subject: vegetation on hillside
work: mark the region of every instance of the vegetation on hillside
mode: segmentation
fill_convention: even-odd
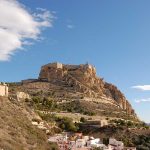
[[[47,142],[47,137],[45,133],[41,130],[37,128],[31,124],[31,118],[35,117],[34,115],[28,107],[27,109],[24,105],[18,104],[18,105],[11,102],[6,98],[2,97],[0,97],[0,148],[6,150],[18,150],[27,149],[38,150],[42,149],[47,150],[52,150],[52,147],[55,147],[55,150],[56,150],[57,147]]]
[[[74,132],[78,131],[79,127],[77,123],[74,123],[72,118],[66,117],[59,117],[53,114],[45,114],[38,112],[38,113],[42,119],[48,122],[56,122],[56,124],[61,130],[62,131],[67,131]]]
[[[30,100],[28,99],[25,100],[26,104],[36,111],[42,119],[49,123],[54,123],[56,127],[53,132],[58,133],[64,131],[69,131],[73,132],[80,131],[86,134],[91,134],[92,136],[99,137],[107,143],[109,137],[113,137],[124,142],[126,146],[138,146],[138,150],[150,148],[149,145],[149,140],[150,134],[148,134],[149,130],[147,126],[143,123],[139,123],[139,120],[135,116],[129,115],[119,107],[109,104],[98,102],[88,101],[84,100],[84,95],[76,95],[76,93],[71,93],[72,87],[61,87],[62,83],[58,82],[57,90],[53,89],[49,89],[45,92],[43,89],[39,90],[31,89],[25,89],[25,91],[29,92],[32,98]],[[60,112],[62,111],[73,113],[78,113],[86,115],[91,116],[95,115],[104,116],[110,121],[111,125],[97,129],[91,127],[83,128],[82,124],[87,120],[83,116],[80,120],[80,123],[75,123],[72,118],[64,117],[59,117],[53,114],[53,112]],[[125,97],[123,95],[115,86],[106,83],[105,87],[105,91],[107,96],[112,98],[116,101],[118,101]],[[15,84],[10,85],[16,88],[9,88],[14,92],[19,89],[24,90],[23,86]],[[39,113],[43,111],[50,112],[47,114]],[[108,119],[112,117],[117,117],[117,119],[115,120]]]

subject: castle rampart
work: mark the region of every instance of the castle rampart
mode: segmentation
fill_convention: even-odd
[[[43,66],[42,65],[42,69],[49,67],[58,69],[62,69],[63,68],[63,64],[58,62],[54,62],[56,63],[50,63]]]

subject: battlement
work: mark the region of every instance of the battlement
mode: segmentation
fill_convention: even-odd
[[[42,66],[41,69],[51,68],[56,69],[61,69],[65,68],[69,70],[70,69],[80,69],[78,68],[90,69],[96,71],[95,67],[89,64],[74,65],[67,65],[57,62],[53,62],[55,63],[49,63],[45,65]]]
[[[62,69],[63,68],[63,64],[58,62],[53,62],[55,63],[50,63],[43,66],[42,65],[42,69],[50,67],[48,68],[51,68]]]
[[[96,70],[93,66],[88,64],[74,65],[67,65],[57,62],[53,63],[50,63],[45,65],[41,67],[41,70],[39,75],[39,79],[45,81],[52,81],[61,80],[64,76],[64,75],[72,73],[70,74],[77,74],[77,72],[84,72],[88,71],[88,73],[92,74],[96,74]]]

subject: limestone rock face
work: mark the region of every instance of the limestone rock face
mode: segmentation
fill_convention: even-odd
[[[131,114],[133,113],[134,115],[134,110],[133,110],[131,105],[120,90],[117,89],[117,87],[109,83],[106,83],[105,81],[105,85],[104,88],[105,86],[105,91],[104,91],[106,96],[111,98],[115,100],[119,105],[122,109],[127,111],[127,113]]]
[[[41,81],[45,81],[57,84],[58,83],[64,82],[69,85],[69,86],[74,88],[75,91],[83,93],[84,95],[88,97],[99,98],[103,97],[104,98],[112,99],[116,105],[127,112],[129,114],[133,114],[134,116],[134,110],[133,110],[131,105],[125,97],[120,90],[117,89],[117,87],[102,80],[104,79],[101,78],[96,76],[96,70],[94,66],[88,64],[74,65],[66,65],[59,63],[55,62],[57,63],[52,63],[42,66],[41,69],[39,76],[39,80]]]
[[[102,89],[104,86],[104,84],[100,78],[96,77],[96,70],[93,66],[88,64],[82,65],[66,65],[58,63],[51,63],[53,64],[48,64],[41,67],[41,70],[39,75],[39,79],[44,81],[55,82],[64,80],[66,82],[71,86],[75,86],[74,87],[77,91],[86,93],[90,96],[91,95],[103,95],[102,90]]]
[[[18,92],[16,93],[17,99],[18,101],[27,99],[31,99],[30,98],[29,94],[28,94],[24,92]]]

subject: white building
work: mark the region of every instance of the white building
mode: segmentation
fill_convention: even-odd
[[[0,96],[4,96],[8,97],[8,86],[4,83],[0,83]]]
[[[76,142],[74,141],[69,141],[69,147],[67,148],[71,149],[75,149],[76,147]]]
[[[95,138],[91,138],[88,142],[87,140],[87,147],[100,147],[100,144],[102,144],[99,138],[93,139]]]
[[[77,139],[76,142],[76,148],[83,148],[86,144],[86,143],[85,139]]]
[[[83,136],[82,138],[87,142],[89,140],[89,136]]]
[[[68,138],[66,134],[65,135],[61,134],[55,134],[57,135],[51,136],[49,137],[48,141],[51,142],[55,142],[59,143],[60,142],[67,142],[67,140]]]
[[[109,145],[108,146],[110,150],[123,150],[124,148],[124,143],[121,141],[117,141],[116,139],[112,138],[110,138],[109,141]]]

